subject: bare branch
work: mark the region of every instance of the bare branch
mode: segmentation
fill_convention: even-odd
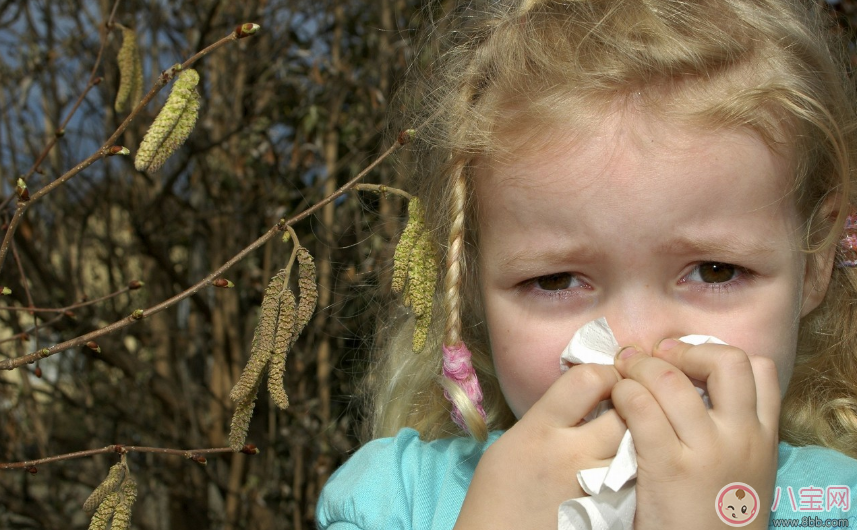
[[[20,357],[10,359],[0,362],[0,370],[10,370],[53,355],[65,350],[83,345],[99,337],[125,327],[174,305],[180,301],[193,295],[211,284],[232,266],[263,245],[276,234],[311,215],[346,192],[379,164],[403,145],[401,141],[397,141],[367,167],[333,193],[302,212],[272,227],[262,236],[245,248],[224,264],[188,289],[148,309],[137,309],[131,315],[102,328],[73,339],[61,343]]]
[[[187,450],[153,447],[132,446],[117,444],[101,448],[81,451],[34,460],[9,463],[0,463],[0,470],[23,469],[32,471],[39,465],[61,461],[87,457],[102,454],[108,454],[112,453],[125,454],[130,452],[163,454],[180,456],[201,463],[205,463],[205,458],[199,458],[203,455],[230,453],[236,452],[230,447],[198,449],[191,449]],[[247,454],[255,454],[259,452],[253,444],[247,444],[239,451]]]

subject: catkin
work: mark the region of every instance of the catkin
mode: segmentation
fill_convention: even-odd
[[[271,354],[273,350],[280,304],[280,296],[285,278],[285,269],[272,278],[265,291],[261,306],[261,312],[251,345],[251,356],[237,383],[230,392],[231,399],[236,402],[244,401],[254,389],[268,365],[271,358]]]
[[[268,368],[270,357],[270,351],[258,349],[254,349],[238,381],[230,392],[230,398],[235,402],[244,401],[253,389],[256,382],[260,380],[262,373]]]
[[[115,510],[121,499],[120,493],[117,491],[113,491],[104,498],[93,515],[90,523],[89,530],[106,530],[108,524],[113,515]]]
[[[131,513],[133,505],[137,497],[137,486],[136,482],[131,476],[122,484],[120,499],[115,509],[110,530],[129,530],[131,519]]]
[[[200,104],[200,97],[197,90],[194,88],[188,98],[187,104],[181,114],[175,126],[170,132],[164,140],[160,148],[156,150],[155,154],[149,166],[149,171],[155,171],[161,167],[166,161],[186,140],[194,128],[198,115]]]
[[[122,43],[117,58],[120,76],[120,81],[114,106],[116,112],[124,112],[142,99],[143,91],[143,77],[142,64],[134,30],[122,27]]]
[[[125,464],[120,461],[111,467],[105,480],[92,492],[83,505],[85,512],[90,513],[94,512],[99,505],[100,505],[107,495],[116,490],[125,475]]]
[[[421,351],[425,346],[431,321],[433,299],[437,278],[438,270],[432,243],[424,222],[424,212],[418,198],[412,197],[409,203],[409,219],[395,250],[392,286],[393,291],[402,295],[402,301],[404,305],[411,308],[415,316],[415,326],[412,345],[414,351]]]
[[[199,74],[194,69],[187,69],[179,72],[168,99],[147,132],[137,152],[135,159],[135,168],[139,171],[154,171],[160,168],[166,160],[186,139],[192,130],[197,118],[200,101],[199,95],[195,88],[199,81]]]
[[[288,287],[284,285],[280,305],[280,309],[275,342],[270,364],[268,378],[268,391],[275,404],[281,409],[286,409],[289,405],[288,397],[284,387],[285,368],[288,351],[292,343],[292,339],[295,333],[295,323],[296,303],[294,295]]]
[[[316,280],[316,271],[312,256],[306,248],[298,247],[295,252],[299,267],[298,285],[300,292],[299,302],[288,286],[288,269],[283,269],[270,280],[263,297],[260,319],[255,331],[251,349],[251,356],[239,380],[230,392],[230,396],[237,404],[232,420],[229,438],[230,447],[237,452],[244,445],[261,381],[261,374],[268,369],[268,392],[279,409],[286,409],[290,405],[284,385],[286,362],[289,350],[311,318],[317,304],[318,294]]]
[[[309,322],[316,308],[318,300],[318,292],[316,280],[316,269],[312,255],[306,248],[302,247],[297,250],[297,260],[299,264],[299,282],[298,280],[300,298],[298,303],[297,312],[297,320],[294,334],[292,338],[292,343],[295,342],[300,334]]]
[[[229,445],[235,451],[240,451],[244,444],[246,439],[256,400],[261,380],[257,380],[250,393],[242,400],[237,405],[232,418],[229,436]]]
[[[410,306],[414,312],[416,318],[413,342],[413,351],[421,351],[425,345],[431,320],[433,299],[438,271],[434,256],[432,244],[427,232],[424,231],[415,246],[409,270],[408,291]]]
[[[396,293],[404,293],[407,280],[409,263],[413,249],[420,234],[424,229],[423,213],[421,203],[417,197],[412,197],[409,202],[408,209],[408,221],[394,252],[394,267],[392,281],[392,290]]]

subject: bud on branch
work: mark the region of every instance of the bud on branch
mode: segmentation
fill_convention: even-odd
[[[107,152],[107,156],[126,155],[130,154],[130,150],[124,146],[114,145],[109,148]]]
[[[259,24],[251,23],[245,23],[240,25],[236,28],[234,32],[237,38],[240,39],[248,37],[254,35],[260,28]]]
[[[411,142],[415,138],[416,134],[416,129],[408,129],[401,132],[398,137],[397,142],[401,145],[405,145]]]
[[[246,444],[241,448],[241,452],[245,454],[252,455],[259,454],[260,450],[253,444]]]
[[[30,197],[26,182],[22,178],[18,178],[16,185],[16,193],[19,199],[24,202],[29,201]]]

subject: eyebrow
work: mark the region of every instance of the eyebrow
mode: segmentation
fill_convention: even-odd
[[[732,236],[724,237],[699,238],[682,236],[667,240],[657,246],[657,251],[665,254],[682,255],[690,254],[703,255],[719,255],[736,257],[745,256],[762,256],[774,253],[776,248],[763,239],[744,238]]]
[[[694,238],[682,236],[666,240],[656,246],[655,251],[660,254],[685,256],[686,255],[710,256],[723,261],[728,261],[743,258],[761,258],[775,252],[776,248],[765,241],[737,237],[715,238]],[[558,264],[571,260],[580,263],[593,261],[601,251],[596,249],[575,244],[550,248],[526,249],[510,253],[499,260],[497,265],[501,272],[522,272],[535,265]]]

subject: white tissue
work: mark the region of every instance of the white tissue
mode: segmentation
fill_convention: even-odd
[[[616,455],[608,467],[583,470],[578,472],[577,477],[580,486],[590,496],[567,500],[561,504],[558,511],[559,530],[632,530],[636,505],[635,482],[637,469],[636,452],[630,431],[625,431]],[[621,349],[604,317],[583,325],[575,334],[561,356],[561,371],[567,371],[572,364],[593,363],[612,366],[616,353]],[[695,345],[706,343],[726,344],[719,339],[704,335],[689,335],[678,340]],[[590,421],[613,407],[609,399],[599,403],[583,420]],[[706,405],[710,407],[708,396],[704,389],[696,387]]]

